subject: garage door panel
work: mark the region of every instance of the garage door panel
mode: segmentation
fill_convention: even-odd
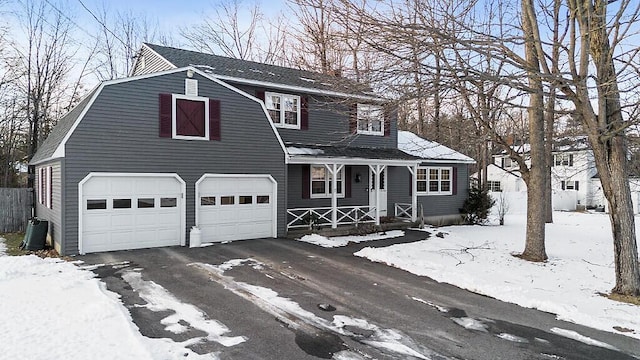
[[[182,242],[183,232],[183,215],[182,184],[175,176],[113,175],[104,175],[100,174],[89,179],[83,184],[82,237],[82,253],[178,245]],[[87,199],[106,199],[106,209],[87,209]],[[176,207],[161,207],[161,198],[170,198],[175,199]]]
[[[274,237],[274,216],[275,212],[273,201],[275,197],[275,187],[269,176],[216,176],[206,176],[199,184],[196,203],[198,210],[197,224],[202,232],[202,240],[208,242],[215,242],[270,237]],[[233,204],[222,204],[222,197],[233,197]],[[206,201],[201,201],[201,197],[207,197]],[[262,201],[257,201],[260,196]]]

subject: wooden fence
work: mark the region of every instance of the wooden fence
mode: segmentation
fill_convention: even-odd
[[[24,232],[28,221],[31,217],[31,211],[33,199],[32,192],[33,190],[29,188],[0,188],[0,233],[19,232]]]

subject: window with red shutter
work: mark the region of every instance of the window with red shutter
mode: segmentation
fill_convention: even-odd
[[[175,121],[176,127],[175,132],[176,136],[197,137],[205,138],[207,134],[205,133],[207,120],[205,116],[205,102],[201,101],[196,101],[185,99],[176,99],[175,104]]]
[[[193,140],[220,140],[221,136],[221,130],[220,101],[203,97],[178,94],[159,94],[159,119],[160,137],[170,137],[174,139]]]

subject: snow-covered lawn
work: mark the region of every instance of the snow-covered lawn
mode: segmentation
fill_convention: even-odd
[[[8,359],[170,359],[187,357],[191,359],[217,359],[213,354],[199,355],[186,348],[187,343],[176,343],[169,339],[153,339],[142,336],[117,295],[106,289],[104,283],[95,278],[95,274],[71,263],[55,259],[42,259],[34,255],[24,256],[4,256],[5,246],[0,237],[0,319],[1,359]],[[165,306],[172,297],[162,296],[161,291],[147,283],[145,288],[155,291],[151,297],[156,300],[155,306]],[[191,310],[185,304],[181,304],[182,309]],[[193,317],[199,316],[192,309]],[[204,321],[199,322],[212,327]]]
[[[431,229],[445,234],[443,238],[432,236],[424,241],[379,248],[366,247],[354,255],[381,262],[424,276],[478,293],[523,306],[557,314],[557,318],[604,330],[623,334],[640,339],[640,306],[616,302],[603,297],[598,293],[607,293],[613,288],[615,281],[613,258],[613,247],[608,215],[597,213],[582,213],[554,212],[554,223],[547,226],[546,235],[546,244],[549,260],[545,263],[531,263],[512,256],[511,253],[520,253],[524,249],[525,227],[525,215],[507,215],[505,226],[455,226]],[[640,219],[636,219],[636,224],[639,230]]]

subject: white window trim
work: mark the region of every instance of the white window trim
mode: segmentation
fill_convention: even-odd
[[[209,99],[205,97],[184,95],[180,94],[172,94],[172,139],[191,140],[203,140],[208,141],[210,140],[209,113]],[[177,135],[176,112],[176,99],[186,100],[197,101],[203,102],[205,106],[205,116],[204,120],[205,124],[205,137],[193,136]]]
[[[573,154],[567,153],[557,153],[559,154],[554,154],[554,159],[553,157],[554,162],[553,166],[572,166],[571,163],[571,155]]]
[[[329,190],[331,183],[332,175],[329,170],[325,165],[310,165],[310,180],[309,184],[310,188],[310,198],[331,198],[332,194]],[[314,180],[312,175],[314,167],[321,167],[325,169],[326,176],[324,180],[325,184],[325,193],[313,193],[313,189],[312,185]],[[337,193],[337,198],[345,198],[345,187],[346,189],[344,166],[343,168],[339,171],[341,180],[336,180],[342,182],[341,192]],[[319,179],[314,181],[320,181]]]
[[[385,131],[385,127],[384,114],[382,106],[370,104],[364,104],[358,103],[356,107],[356,128],[357,134],[368,135],[380,136],[384,136]],[[371,130],[372,126],[370,119],[369,118],[367,124],[368,130],[361,130],[359,126],[359,122],[361,121],[360,116],[360,108],[371,108],[380,111],[381,116],[380,123],[380,131]]]
[[[265,92],[265,106],[268,111],[276,109],[270,109],[267,105],[267,99],[271,96],[278,96],[281,98],[281,102],[280,117],[278,122],[276,122],[271,119],[273,123],[276,127],[294,129],[301,129],[301,97],[296,95],[272,92]],[[284,118],[284,105],[283,98],[288,97],[297,100],[297,116],[296,125],[286,124]]]
[[[424,181],[426,182],[426,191],[416,191],[416,195],[440,196],[453,195],[453,167],[435,167],[432,166],[428,167],[418,167],[417,170],[425,170],[426,174],[426,180],[417,180],[417,182]],[[449,185],[450,191],[429,191],[429,170],[438,169],[438,175],[439,189],[440,187],[441,170],[449,170],[449,177],[450,187]],[[417,177],[417,171],[416,174]]]

